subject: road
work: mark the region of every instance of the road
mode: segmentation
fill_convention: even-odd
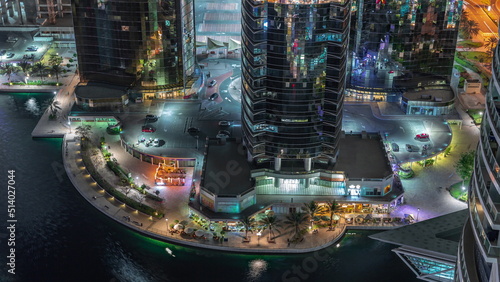
[[[498,28],[496,23],[489,17],[484,9],[484,5],[481,1],[477,0],[475,1],[477,2],[471,1],[464,2],[464,10],[468,12],[469,16],[469,19],[473,20],[477,22],[481,32],[473,38],[475,41],[479,41],[483,42],[483,41],[490,36],[486,35],[493,33],[498,39]],[[490,14],[495,14],[494,12]],[[496,11],[496,4],[495,9]]]

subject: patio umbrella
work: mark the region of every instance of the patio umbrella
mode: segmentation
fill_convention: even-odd
[[[194,232],[194,229],[190,227],[184,230],[186,231],[183,231],[187,234],[190,234]]]
[[[337,215],[334,215],[333,218],[333,220],[338,220],[341,218]]]
[[[330,219],[330,217],[328,216],[321,216],[321,219],[325,221],[331,220]],[[334,219],[335,221],[335,217],[334,215]]]
[[[174,224],[174,229],[179,231],[183,229],[185,227],[181,224],[176,224],[175,226]]]
[[[274,214],[275,214],[273,210],[266,210],[265,213],[267,216],[274,216]]]
[[[372,219],[372,215],[371,214],[367,214],[365,217],[365,219],[370,220],[368,219]]]
[[[200,229],[195,231],[195,235],[199,237],[201,237],[206,233],[202,230]]]

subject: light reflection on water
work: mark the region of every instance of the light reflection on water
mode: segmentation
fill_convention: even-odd
[[[263,273],[267,270],[267,263],[265,260],[261,259],[258,259],[250,261],[249,266],[249,270],[247,276],[248,281],[257,281],[257,279],[261,277]]]

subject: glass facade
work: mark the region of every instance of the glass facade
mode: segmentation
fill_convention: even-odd
[[[135,86],[141,88],[161,90],[172,85],[185,85],[186,78],[193,74],[195,65],[193,4],[192,0],[173,1],[133,0],[112,1],[99,0],[75,0],[72,7],[81,81],[94,81],[126,86]]]
[[[474,165],[474,170],[469,190],[469,209],[470,217],[464,229],[463,236],[458,254],[457,270],[455,276],[457,281],[500,281],[499,271],[500,253],[500,242],[499,238],[500,226],[500,107],[500,50],[497,46],[493,60],[492,77],[486,101],[486,106],[480,131],[480,138]]]
[[[322,158],[329,161],[336,157],[338,149],[338,138],[342,122],[343,95],[345,87],[348,33],[350,10],[350,1],[264,1],[244,0],[242,10],[242,121],[245,143],[253,160],[270,158],[291,159],[301,159]]]
[[[462,0],[409,0],[397,1],[375,0],[353,0],[353,5],[351,21],[350,59],[348,84],[350,89],[371,89],[375,91],[397,92],[393,84],[395,80],[400,79],[404,80],[411,79],[415,73],[442,75],[448,77],[452,76],[452,71],[458,32],[458,25],[462,8]]]

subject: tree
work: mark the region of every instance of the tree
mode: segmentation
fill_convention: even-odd
[[[38,62],[34,64],[33,68],[33,72],[38,73],[40,77],[41,80],[43,80],[44,70],[45,72],[46,66],[42,62]]]
[[[464,25],[469,19],[469,16],[468,11],[464,10],[462,10],[462,12],[460,20],[460,25]]]
[[[477,22],[473,20],[466,20],[468,21],[464,21],[463,24],[460,25],[460,30],[463,38],[471,39],[474,36],[478,35],[480,31],[480,30],[479,26]]]
[[[78,126],[75,130],[75,134],[76,134],[82,138],[88,139],[90,138],[91,130],[91,126],[89,125],[80,125],[82,126]]]
[[[280,227],[282,227],[281,226],[276,216],[274,215],[267,215],[259,221],[263,226],[264,224],[264,229],[269,229],[269,236],[268,240],[272,240],[274,237],[274,229]]]
[[[335,199],[326,202],[328,211],[330,214],[330,230],[332,229],[333,225],[333,218],[334,214],[338,211],[338,206],[339,206]]]
[[[57,83],[58,81],[59,75],[62,71],[63,73],[63,68],[59,65],[52,65],[51,69],[50,67],[50,72],[54,74],[55,74],[56,78]]]
[[[487,52],[491,57],[492,55],[494,50],[497,45],[498,41],[497,37],[491,36],[484,41],[486,41],[485,48],[487,48]]]
[[[57,100],[53,100],[51,104],[50,104],[48,108],[50,113],[50,116],[57,117],[58,112],[61,110],[61,106],[60,105],[61,103]]]
[[[32,67],[32,65],[27,61],[23,61],[19,63],[19,66],[23,72],[25,76],[29,76],[29,72],[31,71]]]
[[[255,223],[256,223],[254,218],[251,218],[247,216],[240,220],[245,229],[245,239],[249,238],[247,236],[247,235],[250,230],[250,233],[252,229],[255,225]]]
[[[57,66],[55,65],[59,66],[62,63],[63,59],[62,57],[55,54],[51,54],[49,58],[48,63],[51,66]]]
[[[284,222],[288,227],[288,229],[293,229],[291,230],[295,233],[293,235],[294,239],[299,239],[302,235],[302,231],[306,229],[307,223],[308,215],[304,213],[300,212],[292,212],[286,216],[286,220]]]
[[[308,203],[304,203],[303,207],[302,208],[308,215],[310,219],[310,220],[314,222],[314,217],[319,213],[323,212],[324,210],[325,209],[321,206],[319,206],[317,202],[313,201],[312,201]]]
[[[459,159],[455,165],[454,167],[455,167],[457,174],[463,179],[463,183],[466,180],[470,179],[471,176],[473,172],[474,166],[475,150],[470,150],[472,151],[465,152],[461,154]]]
[[[10,83],[11,77],[11,75],[17,73],[19,70],[20,69],[12,64],[6,64],[0,68],[1,75],[2,74],[3,74],[7,75],[8,79],[9,84]]]

